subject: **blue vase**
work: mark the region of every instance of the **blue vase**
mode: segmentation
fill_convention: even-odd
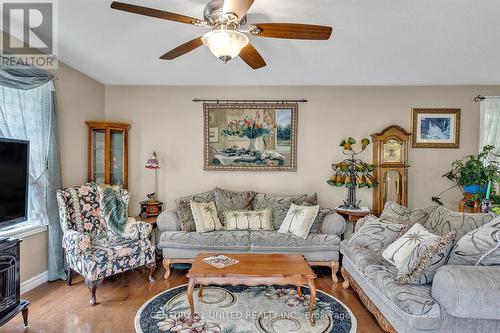
[[[482,186],[475,184],[473,185],[465,185],[463,188],[463,189],[466,194],[475,194],[480,192],[485,193],[486,193],[488,186],[487,184]]]

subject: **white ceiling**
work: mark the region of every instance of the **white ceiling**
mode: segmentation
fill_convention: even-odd
[[[500,84],[500,1],[494,0],[256,0],[248,15],[250,22],[291,22],[330,25],[334,27],[333,38],[328,41],[298,41],[251,37],[251,42],[260,52],[269,66],[255,72],[238,58],[225,65],[213,56],[207,48],[202,47],[174,61],[159,60],[159,56],[173,48],[204,33],[204,28],[131,14],[110,9],[111,0],[60,0],[59,41],[60,60],[105,84],[112,85],[439,85]],[[201,18],[204,5],[208,0],[121,0],[127,2]]]

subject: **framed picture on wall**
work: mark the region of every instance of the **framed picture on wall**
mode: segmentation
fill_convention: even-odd
[[[204,103],[204,170],[213,171],[286,171],[291,172],[296,171],[297,109],[298,104],[264,104],[260,103],[254,104],[241,103],[235,104],[220,104]]]
[[[434,109],[414,108],[412,111],[412,147],[417,148],[459,148],[460,128],[460,109]]]

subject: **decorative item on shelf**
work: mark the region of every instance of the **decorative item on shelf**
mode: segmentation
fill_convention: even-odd
[[[159,162],[158,160],[157,153],[153,151],[151,158],[147,160],[145,168],[149,169],[154,170],[155,174],[155,192],[148,194],[147,195],[148,200],[141,202],[141,217],[145,218],[148,217],[158,216],[161,212],[163,203],[157,200],[158,186],[158,177],[157,173],[160,168]]]
[[[340,208],[353,210],[360,209],[359,204],[361,202],[356,200],[356,187],[361,188],[373,188],[377,186],[377,183],[373,180],[372,173],[375,167],[371,164],[368,164],[355,157],[364,151],[370,143],[369,138],[363,138],[361,141],[361,149],[357,152],[352,148],[356,143],[355,139],[350,137],[341,141],[340,145],[343,149],[342,152],[346,155],[350,155],[350,158],[331,165],[334,172],[333,176],[327,181],[330,186],[342,187],[344,186],[348,188],[348,198]]]
[[[414,108],[412,111],[412,148],[459,148],[460,128],[460,109],[428,109]]]
[[[437,195],[432,197],[433,202],[443,205],[440,196],[451,189],[458,187],[463,192],[463,199],[460,201],[458,209],[463,212],[467,206],[472,208],[472,212],[481,212],[481,206],[486,198],[484,206],[489,207],[494,204],[500,204],[500,198],[496,193],[495,189],[500,179],[500,166],[498,160],[499,155],[495,154],[495,146],[488,145],[483,147],[482,151],[477,155],[468,155],[462,160],[457,160],[452,163],[452,169],[442,176],[455,183],[454,185],[448,188]]]
[[[233,104],[205,103],[204,108],[205,141],[204,146],[204,170],[211,171],[296,171],[296,157],[297,103],[286,103],[276,104],[242,102]]]
[[[408,150],[411,134],[399,126],[395,125],[391,125],[379,133],[372,134],[373,147],[374,179],[378,182],[379,186],[373,191],[373,213],[377,215],[381,213],[386,202],[393,201],[398,203],[403,206],[408,206]]]

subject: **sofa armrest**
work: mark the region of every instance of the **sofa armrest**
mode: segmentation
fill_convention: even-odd
[[[69,230],[63,233],[62,242],[62,247],[69,251],[74,251],[78,253],[82,253],[91,247],[91,238],[87,235],[77,231]]]
[[[179,231],[181,230],[176,210],[170,210],[172,211],[167,211],[163,212],[158,216],[157,221],[157,226],[159,230],[159,231],[163,232],[168,231]]]
[[[346,226],[346,224],[345,219],[339,214],[334,212],[330,214],[329,213],[326,217],[325,215],[322,226],[322,233],[325,234],[335,234],[340,236],[344,233]]]
[[[134,219],[132,227],[136,229],[137,230],[136,234],[137,236],[136,238],[143,240],[148,239],[152,231],[153,227],[154,226],[150,223],[146,223],[141,221],[135,221],[135,219]]]
[[[440,268],[437,272],[433,280],[432,291],[432,296],[448,314],[455,317],[466,318],[485,319],[500,320],[500,277],[500,266],[469,266],[447,265]]]
[[[358,231],[361,227],[366,221],[366,218],[364,217],[359,219],[356,222],[356,223],[355,227],[354,232]]]

